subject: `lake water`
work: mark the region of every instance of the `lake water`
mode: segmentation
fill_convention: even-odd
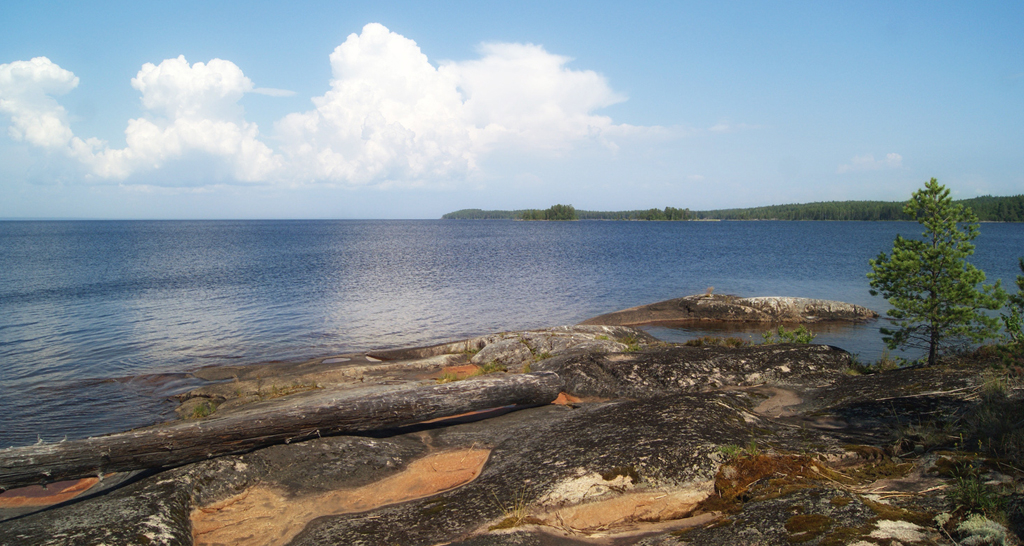
[[[916,223],[856,222],[577,222],[439,221],[174,221],[0,222],[0,447],[113,432],[170,418],[173,405],[167,398],[196,384],[185,373],[203,366],[303,359],[378,348],[423,345],[494,332],[571,324],[601,313],[705,291],[746,296],[783,295],[843,300],[885,312],[886,302],[867,293],[868,259],[890,249],[896,234],[915,235],[921,231]],[[1012,286],[1018,256],[1024,255],[1024,224],[983,224],[974,261],[993,279],[999,277]],[[817,341],[841,346],[872,361],[882,350],[877,324],[818,327]],[[659,338],[677,342],[709,332],[705,330],[649,328]],[[759,340],[760,327],[726,333]]]

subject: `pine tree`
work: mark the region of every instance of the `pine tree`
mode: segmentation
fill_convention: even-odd
[[[1024,275],[1018,275],[1016,279],[1017,293],[1009,296],[1008,313],[1002,316],[1009,343],[1009,348],[1015,359],[1024,361]],[[1024,274],[1024,257],[1018,259],[1019,268]]]
[[[892,350],[901,347],[928,348],[928,364],[935,364],[940,351],[951,342],[964,338],[979,342],[996,336],[1000,319],[985,314],[982,310],[999,310],[1007,298],[998,281],[994,286],[979,286],[985,279],[985,274],[965,260],[975,251],[972,242],[979,234],[977,217],[970,209],[954,204],[947,189],[932,178],[923,189],[915,191],[902,210],[926,228],[921,239],[907,239],[897,235],[891,257],[882,252],[870,262],[873,271],[868,274],[872,295],[882,294],[894,308],[887,312],[894,328],[881,328],[883,339]]]

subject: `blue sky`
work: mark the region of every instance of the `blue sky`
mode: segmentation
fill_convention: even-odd
[[[672,206],[702,209],[848,199],[904,200],[932,176],[962,197],[1024,193],[1024,3],[810,2],[603,3],[595,2],[290,2],[58,3],[14,1],[0,5],[0,168],[0,218],[433,218],[460,208],[544,208],[558,202],[596,211]]]

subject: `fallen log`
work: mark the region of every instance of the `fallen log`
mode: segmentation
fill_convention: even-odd
[[[290,402],[284,400],[220,417],[214,416],[203,420],[182,422],[80,440],[11,448],[0,450],[0,490],[30,485],[134,470],[176,466],[225,455],[244,453],[272,445],[343,433],[355,433],[392,428],[484,409],[513,405],[534,405],[550,403],[564,387],[558,374],[548,373],[491,376],[437,385],[384,389],[379,387],[354,391],[321,392]]]

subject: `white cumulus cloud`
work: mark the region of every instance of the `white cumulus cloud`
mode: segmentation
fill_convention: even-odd
[[[45,57],[37,57],[27,61],[18,61],[7,64],[0,64],[0,111],[11,117],[8,133],[13,140],[25,141],[41,147],[53,149],[65,146],[70,142],[73,136],[67,120],[66,110],[52,97],[68,93],[78,85],[79,79],[71,72],[63,69]]]
[[[207,63],[197,62],[190,66],[183,55],[173,59],[166,59],[158,65],[146,63],[131,81],[132,87],[142,92],[142,103],[147,109],[162,113],[169,118],[217,118],[241,115],[241,109],[236,103],[246,92],[253,89],[253,84],[243,73],[241,69],[229,61],[214,59]]]
[[[867,154],[853,157],[849,164],[842,164],[837,169],[837,173],[841,174],[851,172],[901,168],[903,159],[901,155],[897,153],[889,153],[882,159],[876,160],[873,154]]]
[[[213,165],[223,177],[241,182],[330,183],[346,185],[417,185],[462,180],[478,169],[479,158],[498,149],[527,154],[559,154],[587,141],[616,150],[616,140],[634,138],[654,129],[617,124],[594,111],[625,100],[596,72],[568,68],[569,59],[532,44],[494,43],[480,45],[480,58],[432,64],[414,41],[373,22],[349,37],[329,55],[332,72],[328,93],[312,99],[313,109],[287,115],[274,125],[276,151],[262,141],[257,125],[247,121],[239,101],[247,92],[286,97],[291,91],[256,87],[233,62],[219,59],[191,64],[182,56],[144,65],[130,84],[140,92],[144,115],[127,122],[125,147],[118,150],[99,140],[74,137],[65,112],[54,97],[69,92],[79,83],[74,74],[41,57],[0,66],[0,111],[10,116],[9,136],[52,150],[61,150],[82,164],[94,177],[122,180],[173,165]]]
[[[265,179],[280,166],[280,158],[258,139],[258,127],[244,120],[244,112],[236,102],[254,86],[233,63],[218,59],[191,65],[182,56],[156,65],[146,62],[130,84],[142,93],[141,102],[150,115],[129,120],[125,133],[127,147],[113,150],[105,142],[92,138],[86,140],[73,136],[65,111],[53,97],[69,92],[79,83],[77,77],[43,57],[0,66],[0,110],[12,116],[9,131],[12,138],[64,153],[82,163],[91,174],[103,178],[121,180],[135,173],[161,168],[169,162],[187,157],[202,156],[220,163],[227,176],[237,181],[256,181]]]
[[[283,142],[282,148],[290,163],[301,169],[305,179],[342,182],[355,185],[386,181],[414,180],[464,174],[474,166],[473,129],[465,120],[462,99],[452,78],[435,68],[412,40],[391,32],[378,23],[365,26],[361,35],[352,34],[329,55],[332,71],[331,89],[323,96],[314,98],[315,110],[288,115],[275,126]]]
[[[471,124],[486,131],[488,141],[507,139],[523,145],[552,149],[566,148],[573,140],[593,136],[613,127],[612,120],[606,116],[593,115],[592,111],[624,101],[625,97],[611,90],[604,77],[592,71],[570,70],[564,65],[572,59],[546,52],[542,47],[530,44],[486,44],[481,47],[482,59],[443,65],[441,71],[451,75],[465,96],[465,111]]]
[[[542,47],[528,44],[484,44],[481,59],[432,65],[414,41],[392,32],[380,24],[368,24],[360,34],[351,34],[330,56],[332,71],[331,89],[323,96],[312,99],[316,109],[287,116],[276,125],[287,158],[310,179],[362,184],[389,181],[415,181],[460,177],[475,169],[479,157],[500,145],[533,150],[563,150],[578,140],[617,134],[610,117],[594,115],[592,111],[625,100],[610,89],[603,77],[592,71],[571,70],[564,66],[571,59],[546,52]]]
[[[106,178],[122,179],[136,172],[160,168],[168,162],[198,154],[219,163],[237,181],[250,182],[266,180],[281,165],[280,157],[274,155],[271,149],[257,138],[259,134],[257,126],[244,120],[244,111],[237,103],[245,93],[253,90],[253,84],[238,67],[229,61],[214,59],[207,63],[197,62],[190,65],[183,56],[162,61],[158,66],[147,62],[131,81],[132,86],[142,93],[141,102],[152,115],[130,120],[125,131],[127,147],[123,149],[105,149],[91,153],[79,152],[78,156],[92,167],[93,173]]]

